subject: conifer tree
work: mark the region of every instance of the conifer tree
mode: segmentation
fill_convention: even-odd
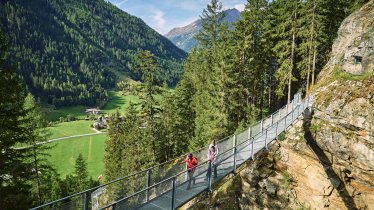
[[[118,110],[110,117],[108,125],[108,136],[106,140],[105,147],[104,163],[105,167],[104,172],[104,177],[106,181],[110,181],[118,178],[124,175],[126,172],[122,170],[121,165],[122,159],[123,151],[125,146],[123,140],[124,133],[125,131],[124,126],[124,122],[121,117]]]
[[[43,183],[44,178],[42,176],[49,171],[53,171],[54,170],[51,165],[46,159],[47,151],[50,147],[42,143],[47,140],[48,133],[46,129],[47,123],[42,113],[40,105],[39,106],[30,92],[25,99],[24,105],[24,109],[27,113],[25,120],[25,126],[32,130],[29,135],[30,143],[29,147],[32,156],[31,161],[34,183],[33,188],[36,192],[37,202],[40,206],[44,202],[44,198],[48,197],[49,191],[46,187],[46,183]]]
[[[295,73],[296,58],[295,53],[297,38],[298,27],[297,22],[300,12],[300,0],[277,0],[272,3],[272,12],[271,21],[272,19],[271,27],[273,28],[272,32],[275,45],[274,44],[273,51],[276,56],[278,67],[275,75],[278,83],[277,89],[276,91],[277,95],[281,97],[285,95],[287,96],[287,103],[290,103],[291,99],[292,89],[292,82],[298,80],[295,76],[296,72]]]
[[[195,123],[195,118],[196,114],[193,105],[193,97],[196,91],[191,77],[193,77],[189,71],[185,71],[182,79],[177,86],[173,95],[174,96],[173,103],[174,110],[173,111],[173,120],[172,131],[173,135],[172,138],[176,140],[173,142],[174,148],[173,152],[176,156],[182,154],[186,153],[191,141],[194,137]]]
[[[227,49],[225,43],[227,32],[227,25],[222,22],[223,15],[221,2],[217,0],[212,0],[204,11],[201,17],[203,30],[196,37],[201,47],[191,52],[189,60],[193,62],[189,66],[194,68],[193,72],[196,73],[194,84],[196,91],[193,101],[196,114],[195,123],[195,136],[191,145],[192,148],[202,147],[212,139],[216,138],[220,138],[227,135],[227,110],[225,105],[227,94],[225,87],[226,86],[227,70],[228,66],[226,62]]]
[[[149,145],[152,149],[154,158],[156,158],[156,134],[157,130],[155,120],[155,116],[158,111],[158,104],[154,97],[155,94],[158,93],[159,88],[158,87],[160,80],[159,78],[161,70],[161,66],[159,64],[155,59],[153,54],[148,51],[144,50],[140,50],[137,55],[135,62],[135,67],[136,71],[142,74],[141,95],[141,99],[144,99],[141,103],[141,113],[145,115],[146,130],[145,131],[146,135],[143,141],[145,142],[149,142]]]
[[[80,191],[84,190],[87,185],[88,178],[87,165],[87,164],[83,158],[82,154],[80,153],[77,158],[75,162],[75,167],[74,165],[75,171],[74,169],[74,174],[76,177],[78,186],[77,187],[79,191]]]
[[[30,165],[28,161],[30,157],[30,151],[27,149],[15,149],[13,148],[19,145],[28,145],[30,142],[29,135],[33,129],[25,126],[27,122],[26,116],[28,112],[23,109],[25,96],[23,88],[19,79],[15,76],[14,72],[8,62],[8,58],[6,56],[7,45],[4,35],[0,32],[0,104],[0,178],[0,205],[2,209],[26,209],[30,207],[31,203],[30,191],[31,187],[30,182],[32,174]]]
[[[236,64],[232,66],[233,71],[229,74],[236,76],[229,88],[234,89],[232,97],[229,101],[231,110],[229,112],[233,121],[234,129],[236,129],[240,123],[241,124],[249,125],[250,121],[254,121],[258,118],[262,108],[269,106],[264,104],[264,98],[267,92],[271,91],[269,82],[272,75],[267,73],[270,68],[270,62],[271,54],[269,40],[266,33],[266,25],[268,8],[268,4],[266,0],[248,0],[246,6],[245,11],[242,12],[241,18],[235,25],[234,37],[235,43],[233,51],[233,62]]]

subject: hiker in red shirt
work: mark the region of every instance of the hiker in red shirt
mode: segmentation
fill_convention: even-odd
[[[193,179],[193,184],[195,184],[195,178],[193,176],[195,170],[197,165],[198,165],[198,161],[196,157],[191,153],[190,153],[185,160],[180,163],[187,163],[188,180],[188,183],[187,190],[190,189],[191,182]]]

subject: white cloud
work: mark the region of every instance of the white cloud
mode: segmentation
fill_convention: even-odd
[[[238,4],[233,7],[235,8],[241,12],[244,11],[245,7],[245,4]]]
[[[115,6],[119,7],[125,3],[129,1],[130,0],[120,0],[114,4]]]
[[[227,5],[223,7],[223,10],[226,10],[234,8],[240,11],[240,12],[244,11],[245,7],[245,4],[237,4],[235,5]]]
[[[152,13],[152,23],[153,21],[155,26],[154,26],[156,30],[162,33],[165,33],[167,29],[165,28],[166,22],[165,18],[164,17],[165,13],[160,10],[153,8],[149,11]]]

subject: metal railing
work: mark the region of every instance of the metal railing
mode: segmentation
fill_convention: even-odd
[[[173,209],[176,207],[175,198],[175,189],[187,182],[187,176],[185,167],[182,167],[178,164],[185,158],[187,154],[184,155],[133,174],[128,175],[91,189],[33,208],[33,210],[40,209],[82,209],[86,210],[91,209],[127,209],[136,208],[158,198],[166,193],[172,192],[172,201],[169,206]],[[286,129],[287,123],[291,123],[301,114],[303,110],[311,105],[311,96],[301,103],[301,96],[296,94],[293,101],[257,123],[240,133],[229,136],[217,142],[220,153],[217,160],[217,168],[224,171],[230,168],[229,172],[235,172],[237,167],[249,158],[253,159],[255,154],[260,150],[267,147],[270,142]],[[207,148],[202,148],[192,153],[200,160],[200,164],[196,167],[196,171],[194,177],[198,178],[201,174],[206,173],[210,163],[207,160]],[[204,189],[211,190],[212,179],[209,175],[207,184]]]

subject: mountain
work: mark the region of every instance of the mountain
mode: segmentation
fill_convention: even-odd
[[[201,23],[201,19],[199,19],[188,25],[183,27],[178,27],[171,30],[171,31],[164,35],[166,37],[170,40],[177,46],[187,52],[191,51],[191,50],[195,45],[196,47],[197,42],[194,37],[195,37],[198,32],[202,29]],[[237,21],[240,17],[240,13],[241,12],[234,8],[233,9],[229,9],[224,11],[225,15],[223,22],[227,22],[229,25],[229,27],[232,27],[232,24]]]
[[[0,17],[1,31],[7,35],[10,47],[9,52],[10,62],[15,65],[16,71],[26,84],[26,88],[42,101],[59,106],[74,105],[78,104],[92,106],[107,98],[106,89],[114,87],[117,77],[129,77],[139,80],[140,76],[131,69],[135,54],[139,48],[151,51],[166,70],[163,76],[171,84],[176,84],[182,72],[182,61],[186,58],[186,53],[177,47],[171,42],[148,26],[140,19],[124,12],[103,0],[30,0],[26,1],[20,0],[2,0],[0,4]]]

